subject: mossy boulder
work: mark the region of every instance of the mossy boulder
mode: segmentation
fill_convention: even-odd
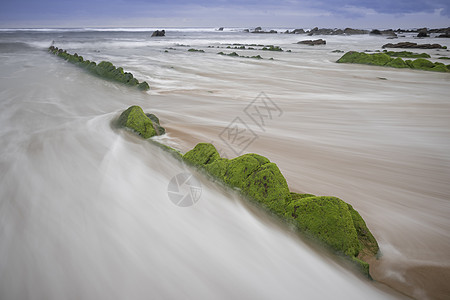
[[[417,69],[424,70],[428,70],[434,67],[435,66],[434,63],[428,60],[421,58],[415,60],[411,62],[412,68]]]
[[[442,64],[441,66],[441,64],[437,65],[437,64],[432,68],[431,67],[430,71],[441,72],[449,72],[449,71],[448,67]]]
[[[205,170],[208,174],[225,183],[224,181],[224,177],[228,167],[229,160],[225,158],[219,158],[208,164],[204,165]]]
[[[141,136],[146,139],[156,135],[156,131],[153,127],[153,123],[145,114],[142,109],[138,106],[131,106],[121,114],[118,120],[118,125],[122,127],[128,128],[133,130]]]
[[[284,214],[286,204],[291,201],[291,195],[286,180],[275,163],[266,163],[257,169],[242,183],[241,188],[244,194],[257,202],[270,211],[281,216]]]
[[[392,60],[388,63],[386,65],[387,67],[402,68],[409,68],[409,66],[400,58],[398,57]]]
[[[287,206],[285,216],[289,220],[291,220],[298,229],[310,235],[315,237],[329,246],[336,251],[340,252],[348,256],[353,257],[357,256],[363,247],[359,241],[357,233],[348,204],[336,197],[306,197],[291,201]]]
[[[220,158],[219,153],[213,145],[209,143],[199,143],[191,150],[184,155],[183,158],[185,161],[193,165],[202,167]]]
[[[270,162],[267,158],[256,154],[245,154],[240,156],[233,159],[229,160],[223,179],[225,183],[231,186],[241,188],[245,180],[253,173],[259,168],[263,165]]]
[[[337,62],[340,63],[349,63],[366,64],[370,65],[383,66],[390,62],[393,59],[388,55],[383,53],[379,53],[369,54],[362,52],[358,52],[350,51],[343,55]]]

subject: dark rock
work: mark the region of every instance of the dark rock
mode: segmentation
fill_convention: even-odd
[[[326,43],[326,41],[322,39],[318,39],[316,40],[308,40],[300,41],[296,44],[304,44],[313,46],[316,45],[325,45]]]
[[[382,48],[410,48],[429,49],[446,49],[446,47],[439,44],[420,44],[409,42],[401,42],[395,44],[389,43],[382,46]]]
[[[381,35],[381,31],[377,29],[375,29],[371,31],[370,34],[373,35]]]
[[[367,34],[368,32],[367,30],[355,29],[349,28],[345,28],[343,32],[344,34],[349,35],[363,34]]]
[[[157,135],[161,135],[165,134],[165,128],[160,125],[160,122],[158,117],[156,117],[156,115],[148,113],[144,114],[151,120],[153,124],[153,128],[155,129]]]
[[[429,36],[426,28],[422,28],[424,29],[419,30],[417,37],[421,38],[422,37],[427,37]]]
[[[256,31],[262,31],[262,28],[261,27],[257,27],[253,30]]]
[[[219,31],[223,31],[224,29],[225,28],[221,27],[217,30]]]
[[[303,34],[306,32],[302,29],[296,29],[294,30],[290,33],[297,34]]]
[[[244,29],[243,32],[250,32],[249,29]]]
[[[438,38],[450,38],[450,33],[445,33],[443,34],[438,35],[440,36],[435,36]]]
[[[151,36],[154,37],[161,37],[165,36],[165,30],[156,30],[156,32],[155,30]]]

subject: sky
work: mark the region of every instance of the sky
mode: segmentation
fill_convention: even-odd
[[[129,0],[23,0],[7,1],[3,0],[0,6],[0,28],[69,27],[210,27],[247,27],[252,28],[259,26],[266,28],[309,28],[314,27],[343,28],[348,27],[368,29],[373,28],[386,29],[430,27],[428,28],[450,27],[450,0],[316,0],[281,0],[277,1],[257,0],[238,1],[234,0],[198,0],[189,2],[178,0],[173,1]]]

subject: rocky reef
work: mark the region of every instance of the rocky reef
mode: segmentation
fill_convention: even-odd
[[[383,66],[397,68],[406,68],[429,71],[442,72],[450,72],[450,65],[446,65],[442,63],[436,62],[434,63],[426,59],[422,58],[418,58],[414,60],[404,60],[399,57],[393,58],[389,55],[385,53],[379,53],[369,54],[362,52],[351,51],[344,54],[337,62],[340,63],[351,63],[371,65],[379,66]]]
[[[103,61],[98,64],[94,62],[88,60],[84,60],[84,58],[76,53],[70,54],[66,51],[53,46],[49,46],[49,52],[58,56],[64,59],[69,62],[81,67],[85,69],[91,73],[100,77],[122,83],[131,86],[135,86],[141,90],[148,90],[149,86],[147,82],[139,82],[132,74],[128,72],[124,72],[123,68],[121,67],[116,68],[111,62]]]
[[[425,53],[415,53],[407,51],[399,51],[397,52],[393,51],[389,51],[385,50],[382,52],[392,57],[412,58],[429,58],[431,57],[429,54]]]
[[[448,48],[439,44],[419,44],[411,42],[401,42],[394,44],[390,43],[383,45],[382,48],[409,48],[428,49],[444,49]]]
[[[316,40],[305,40],[297,42],[297,44],[304,44],[313,46],[318,45],[325,45],[326,43],[326,41],[322,39],[318,39]]]
[[[310,194],[301,194],[290,192],[287,182],[276,164],[261,155],[250,153],[232,159],[222,158],[214,146],[209,143],[199,143],[194,148],[183,155],[173,148],[154,142],[171,153],[177,158],[202,171],[215,180],[231,188],[240,192],[243,196],[304,234],[354,263],[364,274],[370,278],[369,265],[365,260],[377,255],[379,248],[378,244],[358,212],[350,205],[336,197],[320,197]],[[153,115],[144,113],[140,106],[131,106],[121,114],[117,122],[120,127],[127,128],[146,139],[159,133],[155,123],[159,124],[159,120]]]
[[[227,54],[223,52],[220,52],[218,53],[217,54],[225,56],[235,57],[248,58],[258,59],[262,59],[264,58],[259,55],[253,56],[244,56],[240,55],[235,52],[230,52],[232,53]],[[270,60],[273,60],[273,58],[270,58]]]
[[[358,212],[350,205],[335,197],[319,197],[309,194],[299,194],[290,192],[286,180],[275,163],[271,162],[265,157],[255,154],[245,154],[232,159],[221,158],[214,146],[209,143],[199,143],[182,157],[187,163],[203,170],[215,179],[232,188],[238,190],[249,199],[293,226],[298,230],[317,240],[331,249],[349,258],[357,264],[365,274],[369,276],[369,266],[363,259],[375,256],[379,250],[378,244]]]

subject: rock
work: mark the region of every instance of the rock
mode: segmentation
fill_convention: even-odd
[[[420,30],[419,31],[417,37],[421,38],[423,37],[427,37],[429,36],[427,32],[427,30],[428,29],[424,28]]]
[[[316,40],[306,40],[297,42],[297,44],[304,44],[313,46],[316,45],[325,45],[326,43],[326,41],[322,39],[318,39]]]
[[[335,250],[349,256],[353,257],[357,256],[363,247],[359,242],[357,233],[348,204],[336,197],[307,197],[291,201],[287,207],[285,217],[293,222],[299,230],[303,231],[317,238]]]
[[[209,143],[199,143],[191,150],[184,155],[183,158],[185,161],[195,166],[202,167],[220,158],[219,153],[213,145]]]
[[[208,143],[200,143],[183,156],[183,160],[206,171],[210,175],[232,188],[240,190],[242,194],[278,216],[294,225],[297,229],[315,238],[334,250],[347,256],[358,265],[365,274],[370,277],[368,264],[358,258],[371,257],[377,254],[379,250],[378,244],[358,212],[354,210],[352,206],[335,197],[320,197],[310,194],[291,193],[285,179],[277,166],[265,157],[255,154],[245,154],[232,159],[221,158],[214,146]]]
[[[419,44],[411,42],[401,42],[395,44],[389,43],[382,46],[382,48],[410,48],[429,49],[446,49],[446,47],[438,44]]]
[[[270,211],[280,216],[284,216],[286,204],[290,202],[291,198],[288,186],[286,181],[275,163],[267,163],[262,165],[258,168],[246,179],[242,185],[242,190],[245,195],[254,200]]]
[[[158,118],[154,114],[146,113],[145,115],[152,121],[153,127],[155,130],[157,135],[159,136],[165,134],[165,128],[160,125],[160,122]]]
[[[243,32],[250,32],[250,30],[248,29],[244,29]]]
[[[383,50],[383,54],[384,53],[392,57],[412,58],[429,58],[431,57],[429,54],[425,53],[415,53],[407,51],[397,51],[399,52]]]
[[[222,179],[228,185],[242,189],[245,180],[254,172],[263,165],[270,162],[267,158],[256,154],[245,154],[228,161],[224,175]]]
[[[256,29],[250,33],[277,33],[277,31],[276,30],[264,31],[260,28],[262,27],[256,27],[258,28],[254,28]]]
[[[156,131],[153,127],[153,123],[144,113],[142,109],[138,106],[131,106],[121,114],[118,120],[118,125],[122,127],[128,128],[133,130],[141,136],[146,139],[156,135]]]
[[[290,33],[297,34],[303,34],[306,32],[302,29],[296,29],[294,30]]]
[[[219,31],[223,31],[224,29],[225,28],[221,27],[217,30]]]
[[[397,57],[386,64],[385,66],[397,68],[409,68],[409,66],[399,57]]]
[[[440,62],[434,63],[423,58],[419,58],[413,61],[409,60],[404,61],[400,58],[392,58],[385,53],[379,53],[369,54],[361,52],[350,51],[343,55],[337,62],[340,63],[352,63],[382,66],[400,68],[407,68],[439,72],[450,72],[450,65],[446,66]]]
[[[443,33],[445,34],[441,34],[435,37],[439,38],[450,38],[450,33]]]
[[[392,59],[389,55],[382,53],[366,54],[368,53],[350,51],[343,55],[337,62],[340,63],[350,63],[365,64],[372,65],[383,66],[392,60]]]
[[[149,85],[145,82],[139,83],[139,81],[133,77],[132,73],[124,72],[122,67],[116,68],[111,62],[103,61],[97,64],[88,60],[84,60],[82,56],[81,56],[76,53],[72,55],[68,53],[64,50],[51,46],[49,49],[49,51],[58,56],[70,62],[79,66],[100,77],[123,83],[130,86],[136,86],[142,90],[149,90]]]
[[[153,32],[151,36],[152,37],[161,37],[165,36],[165,30],[157,30]]]
[[[344,34],[349,35],[366,34],[369,32],[366,30],[357,29],[349,28],[345,28],[343,32]]]
[[[381,35],[381,31],[377,29],[373,29],[371,32],[370,30],[370,34],[373,35]]]

